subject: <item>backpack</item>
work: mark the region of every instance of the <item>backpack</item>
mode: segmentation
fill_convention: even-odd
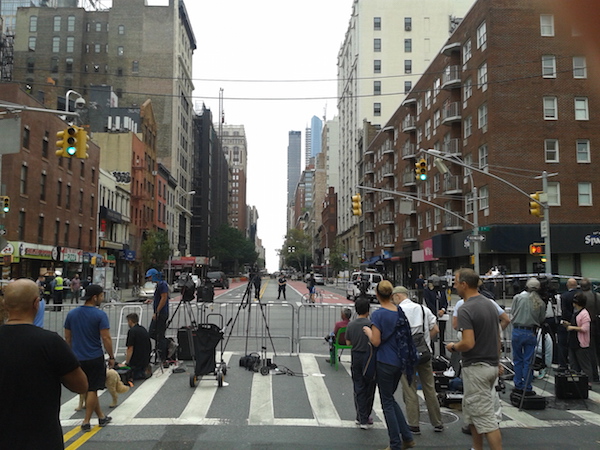
[[[409,383],[412,383],[412,379],[415,367],[419,362],[419,358],[416,347],[413,340],[410,325],[402,308],[398,307],[398,316],[394,331],[389,339],[396,339],[397,355],[400,361],[400,369],[406,376]]]
[[[412,335],[412,339],[415,346],[418,357],[418,364],[422,364],[427,362],[431,360],[432,356],[431,350],[425,339],[425,313],[422,305],[420,305],[422,310],[423,315],[422,328],[422,332],[419,332]]]

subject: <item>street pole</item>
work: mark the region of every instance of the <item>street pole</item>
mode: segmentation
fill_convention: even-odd
[[[477,187],[473,184],[472,190],[473,194],[473,230],[472,235],[479,235],[478,216],[478,192]],[[479,275],[481,274],[480,269],[480,241],[478,240],[473,241],[474,261],[474,268],[475,272]]]
[[[542,188],[545,195],[545,199],[542,203],[544,214],[543,224],[541,224],[541,234],[544,239],[546,260],[545,265],[545,269],[547,274],[552,274],[551,255],[550,228],[549,208],[548,201],[548,175],[547,171],[543,171],[542,176],[542,181],[543,183]]]

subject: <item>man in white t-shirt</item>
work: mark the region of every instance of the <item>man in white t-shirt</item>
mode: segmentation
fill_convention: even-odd
[[[411,334],[423,333],[427,344],[431,350],[431,339],[436,336],[439,330],[435,317],[429,308],[413,302],[408,297],[408,290],[402,286],[398,286],[393,289],[392,301],[403,310],[411,326]],[[439,403],[437,397],[431,359],[418,364],[416,368],[425,399],[430,420],[435,432],[440,432],[444,430]],[[420,416],[419,399],[417,392],[417,377],[414,377],[410,386],[404,374],[401,379],[403,396],[407,411],[407,421],[412,434],[420,434],[419,420]]]

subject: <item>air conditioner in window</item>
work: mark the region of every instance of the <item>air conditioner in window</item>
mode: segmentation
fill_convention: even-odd
[[[410,25],[406,25],[408,26],[405,26],[405,31],[411,31],[412,27]]]

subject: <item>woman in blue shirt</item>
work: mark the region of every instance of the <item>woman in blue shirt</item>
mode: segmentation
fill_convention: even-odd
[[[370,340],[373,346],[377,347],[377,361],[376,378],[389,437],[391,450],[409,449],[415,446],[415,441],[400,407],[393,396],[404,372],[411,380],[417,360],[416,351],[413,344],[409,325],[404,314],[391,300],[393,287],[389,281],[383,280],[377,285],[376,295],[381,307],[371,315],[372,327],[364,327],[363,330]]]

